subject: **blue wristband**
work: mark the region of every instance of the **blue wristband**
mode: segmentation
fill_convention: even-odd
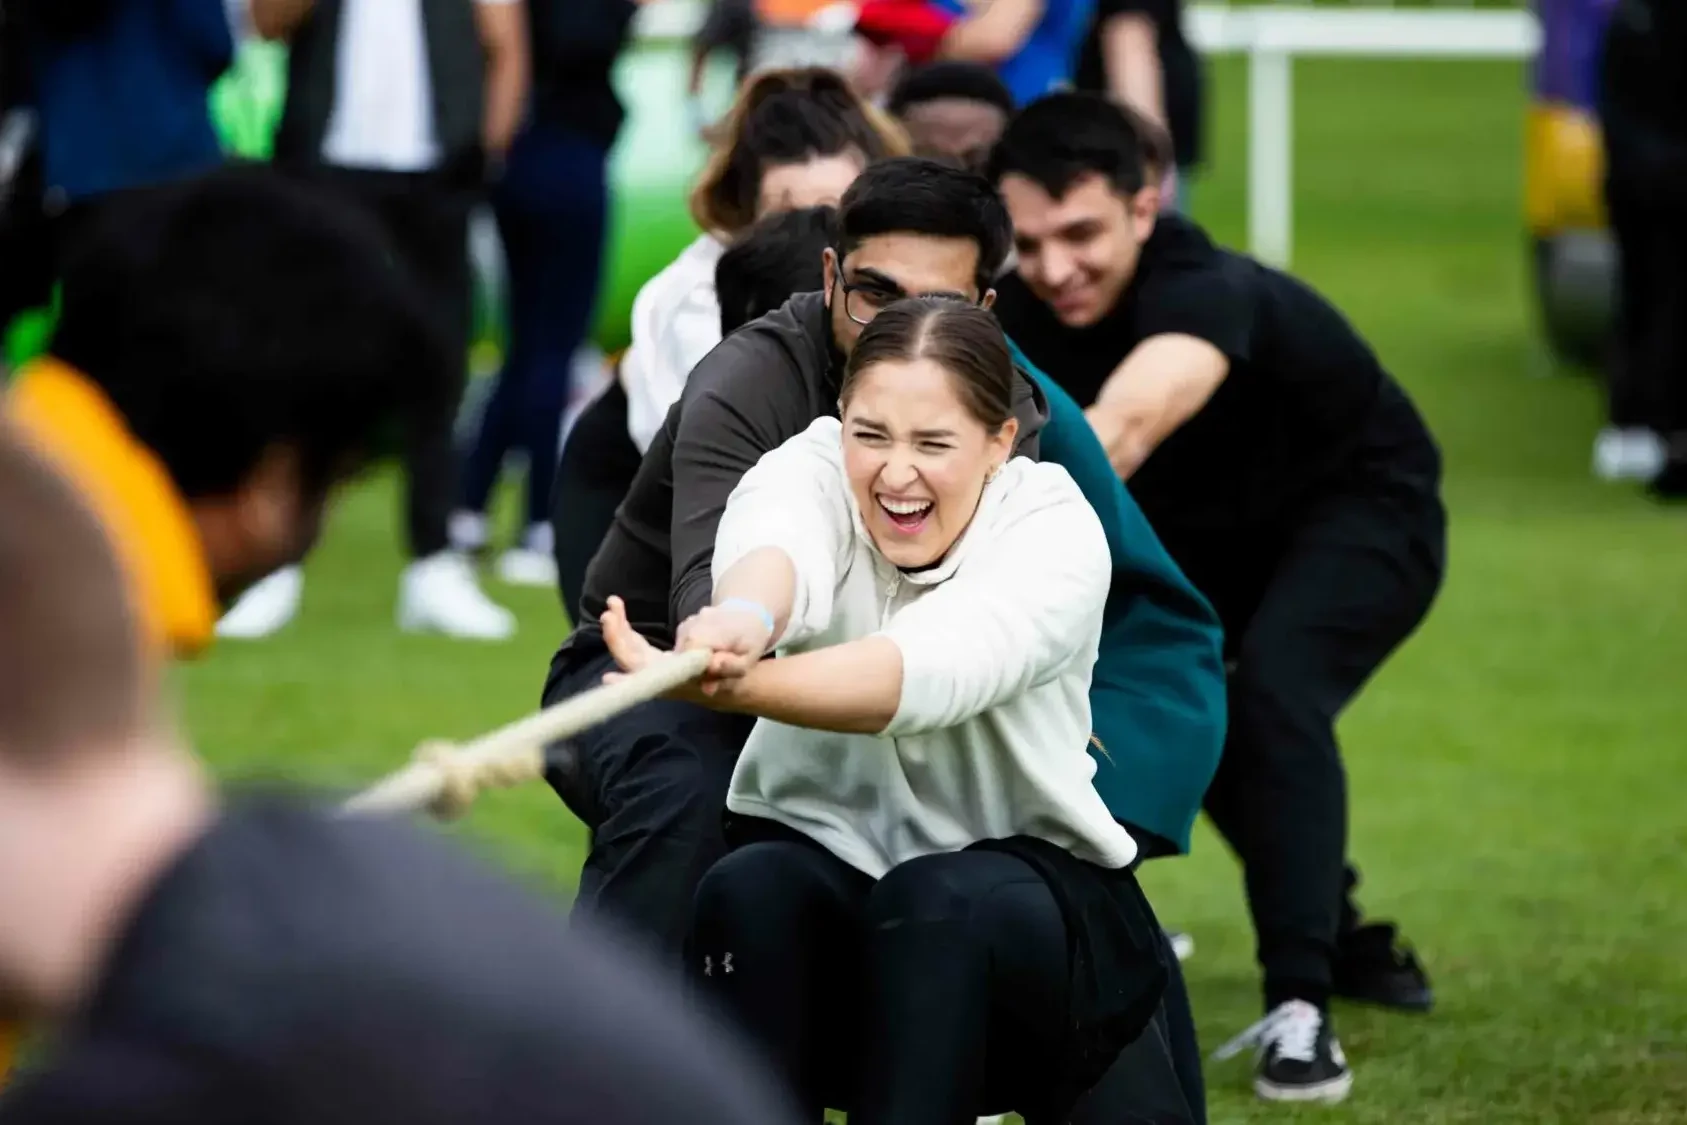
[[[776,621],[774,616],[768,608],[760,603],[749,599],[738,597],[728,597],[718,604],[719,608],[741,610],[755,613],[760,616],[770,638],[776,630]]]

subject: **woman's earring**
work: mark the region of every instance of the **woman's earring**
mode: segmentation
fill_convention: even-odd
[[[986,483],[993,482],[999,475],[1002,470],[1002,464],[998,463],[992,467],[987,475]]]

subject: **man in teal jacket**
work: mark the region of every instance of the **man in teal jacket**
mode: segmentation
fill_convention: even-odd
[[[1215,611],[1177,567],[1111,465],[1078,404],[1014,348],[1016,363],[1035,380],[1049,403],[1049,420],[1042,434],[1041,460],[1060,464],[1074,479],[1103,522],[1115,568],[1091,690],[1095,784],[1114,817],[1132,829],[1146,858],[1188,852],[1192,826],[1223,749],[1227,714],[1221,628]]]

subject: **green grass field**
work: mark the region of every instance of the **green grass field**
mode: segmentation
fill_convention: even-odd
[[[1367,875],[1363,901],[1374,912],[1403,919],[1437,980],[1441,1007],[1427,1019],[1341,1009],[1337,1024],[1358,1076],[1353,1098],[1339,1109],[1296,1111],[1255,1105],[1241,1061],[1209,1071],[1215,1123],[1307,1118],[1339,1123],[1640,1125],[1687,1118],[1687,678],[1687,513],[1656,510],[1627,488],[1595,485],[1585,469],[1599,404],[1593,381],[1550,368],[1533,327],[1519,208],[1524,71],[1514,64],[1303,63],[1298,78],[1298,269],[1345,307],[1422,404],[1447,448],[1453,518],[1451,577],[1431,620],[1344,719],[1353,808],[1352,852]],[[396,492],[384,478],[350,496],[310,566],[304,617],[279,638],[257,645],[228,644],[179,677],[189,721],[204,752],[224,776],[353,785],[400,763],[420,738],[470,735],[530,710],[564,621],[551,594],[493,589],[522,615],[520,640],[497,648],[399,636],[390,623],[399,561]],[[1234,862],[1206,831],[1191,859],[1150,869],[1148,884],[1167,923],[1193,932],[1200,948],[1187,967],[1207,1049],[1259,1014],[1252,948]],[[487,798],[460,832],[557,895],[567,895],[581,860],[582,831],[546,790]],[[1243,238],[1244,73],[1229,62],[1215,67],[1213,171],[1197,188],[1198,210],[1223,239]]]

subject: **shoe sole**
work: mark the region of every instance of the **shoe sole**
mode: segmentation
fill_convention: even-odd
[[[1350,1093],[1353,1083],[1352,1071],[1348,1071],[1339,1076],[1317,1084],[1288,1086],[1280,1085],[1259,1077],[1254,1079],[1254,1088],[1257,1096],[1264,1100],[1276,1102],[1315,1102],[1333,1104],[1344,1100]]]

